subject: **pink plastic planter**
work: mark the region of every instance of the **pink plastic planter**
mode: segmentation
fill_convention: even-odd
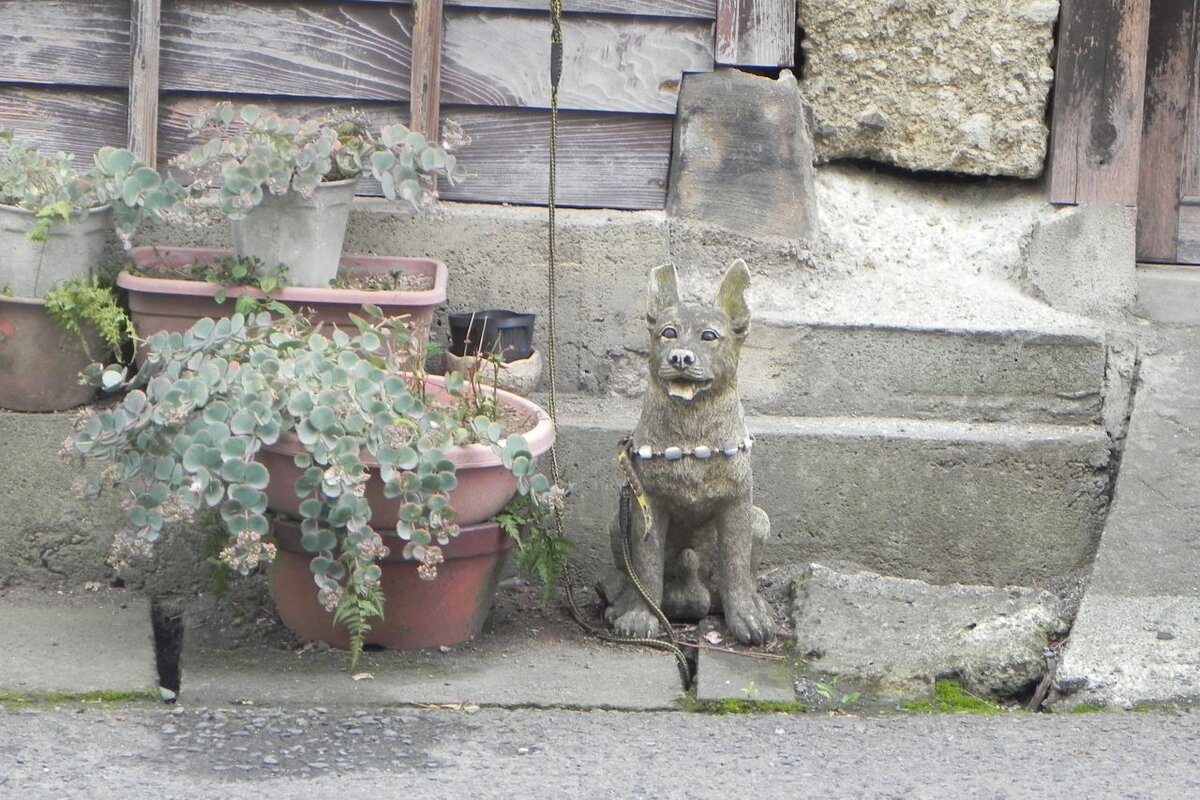
[[[341,258],[341,274],[378,275],[398,270],[408,274],[433,276],[433,289],[418,291],[373,291],[349,289],[287,287],[271,295],[294,310],[312,313],[316,321],[339,326],[349,326],[349,314],[361,315],[362,304],[375,304],[390,316],[408,316],[415,322],[431,322],[436,306],[446,299],[447,271],[445,263],[428,259],[357,255],[346,255]],[[204,316],[212,318],[232,315],[236,297],[243,294],[262,297],[262,293],[250,287],[229,287],[225,304],[216,303],[215,296],[224,287],[201,281],[145,277],[122,271],[117,278],[117,285],[128,292],[131,313],[140,336],[146,338],[159,331],[183,332]],[[210,263],[230,255],[233,251],[211,248],[171,248],[137,247],[130,252],[137,270],[152,271],[158,267],[182,267],[197,263]]]

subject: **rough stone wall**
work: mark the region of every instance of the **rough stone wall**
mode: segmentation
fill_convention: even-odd
[[[1051,58],[1053,31],[1059,8],[1058,0],[798,0],[798,24],[804,31],[805,70],[801,88],[814,109],[814,141],[819,159],[866,158],[911,169],[1032,178],[1041,174],[1047,147],[1046,104],[1053,77]]]

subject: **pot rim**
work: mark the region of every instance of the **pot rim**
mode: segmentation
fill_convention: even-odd
[[[28,210],[19,206],[0,203],[0,208],[11,213],[32,217],[36,216],[36,212]],[[112,206],[109,202],[98,206],[89,207],[88,212],[89,215],[106,213],[111,210]],[[75,221],[79,214],[72,212],[70,221]]]
[[[0,295],[0,304],[5,303],[22,306],[40,306],[44,308],[45,302],[44,298],[39,298],[11,295]]]
[[[533,415],[537,421],[531,429],[521,433],[525,438],[531,453],[535,456],[540,456],[549,450],[555,440],[555,426],[547,411],[533,401],[502,389],[497,389],[497,396],[502,403]],[[456,445],[446,449],[443,454],[460,468],[494,467],[503,464],[502,459],[486,445],[478,443]],[[274,445],[263,445],[263,449],[283,455],[292,456],[309,453],[291,431],[283,431]],[[426,383],[444,387],[445,379],[441,376],[427,376]],[[379,465],[369,454],[364,454],[362,463],[369,468]]]

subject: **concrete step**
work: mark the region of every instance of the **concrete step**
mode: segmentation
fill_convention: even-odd
[[[1191,325],[1200,325],[1200,266],[1139,264],[1137,268],[1137,303],[1134,310],[1138,315],[1158,322]]]
[[[941,222],[951,207],[942,198],[932,204],[901,184],[872,175],[866,183],[839,168],[826,170],[817,187],[826,211],[845,216],[848,240],[814,242],[810,252],[790,240],[756,241],[695,227],[658,212],[564,210],[559,214],[556,357],[559,390],[597,396],[636,396],[644,385],[647,334],[644,320],[647,278],[652,267],[671,261],[679,265],[683,297],[710,302],[722,271],[736,257],[746,258],[753,274],[749,295],[753,322],[741,370],[743,398],[751,412],[779,416],[899,416],[966,421],[1088,424],[1100,418],[1107,366],[1105,332],[1095,321],[1053,308],[1018,289],[1019,243],[1047,207],[1037,192],[1024,192],[1008,210],[989,204],[986,223],[978,219],[981,197],[965,203],[964,240],[949,238]],[[437,214],[414,221],[385,203],[359,202],[348,229],[347,252],[414,253],[444,260],[450,267],[449,299],[435,320],[434,338],[447,342],[446,312],[507,307],[537,313],[536,346],[549,356],[545,213],[535,208],[442,203]],[[861,207],[877,194],[883,207],[910,212],[914,235],[898,239],[886,229],[877,229]],[[197,243],[227,247],[227,225],[195,231]]]
[[[879,573],[931,582],[1029,585],[1085,567],[1093,556],[1106,510],[1109,484],[1109,439],[1101,427],[1014,423],[972,423],[873,417],[751,417],[747,421],[756,442],[754,453],[756,501],[772,518],[772,536],[765,553],[768,565],[849,561]],[[607,528],[617,505],[620,476],[615,461],[616,444],[635,427],[637,402],[567,398],[560,402],[560,463],[575,492],[568,505],[568,534],[576,544],[580,571],[593,576],[611,562]]]
[[[757,327],[742,354],[751,375],[764,375],[768,379],[745,381],[742,390],[749,411],[776,416],[874,416],[988,422],[1041,422],[1073,425],[1094,423],[1102,418],[1106,352],[1104,332],[1083,326],[1059,329],[1002,329],[768,322]]]
[[[743,350],[740,389],[748,412],[776,416],[876,416],[987,422],[1038,422],[1075,425],[1097,422],[1103,413],[1107,352],[1104,332],[1084,326],[1050,329],[984,329],[841,323],[808,323],[773,320],[757,323]],[[614,353],[614,367],[589,387],[600,393],[637,396],[646,384],[645,350]]]
[[[119,589],[98,589],[94,591],[51,591],[9,590],[0,596],[0,694],[29,699],[47,696],[81,699],[140,699],[158,697],[158,679],[149,604],[144,598]]]
[[[1058,675],[1059,685],[1073,693],[1064,698],[1065,704],[1096,703],[1107,705],[1200,701],[1200,527],[1197,523],[1200,505],[1196,489],[1200,481],[1200,415],[1197,388],[1200,383],[1200,330],[1194,328],[1164,329],[1159,352],[1144,357],[1112,509],[1104,530],[1090,583],[1086,591]]]

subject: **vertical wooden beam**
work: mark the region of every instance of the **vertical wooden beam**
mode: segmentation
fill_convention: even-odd
[[[422,133],[428,138],[437,141],[440,137],[439,114],[443,28],[443,0],[415,0],[415,16],[412,38],[412,63],[410,112],[411,128]]]
[[[128,125],[129,147],[136,157],[152,166],[156,165],[159,104],[159,57],[161,0],[131,0],[131,35],[130,42],[131,64],[129,87]]]
[[[1187,132],[1184,144],[1184,167],[1181,179],[1182,195],[1194,201],[1200,199],[1200,0],[1193,0],[1192,11],[1191,69],[1191,90],[1188,106]]]
[[[1135,205],[1137,197],[1150,0],[1064,0],[1061,4],[1050,153],[1049,199],[1056,203],[1108,203]]]
[[[717,64],[735,66],[770,68],[795,66],[796,0],[718,0],[717,7],[715,58]]]
[[[1141,153],[1141,175],[1138,202],[1138,258],[1146,261],[1173,262],[1177,260],[1177,239],[1183,176],[1187,159],[1187,128],[1195,53],[1195,0],[1155,0],[1151,16],[1144,116],[1145,120]]]

